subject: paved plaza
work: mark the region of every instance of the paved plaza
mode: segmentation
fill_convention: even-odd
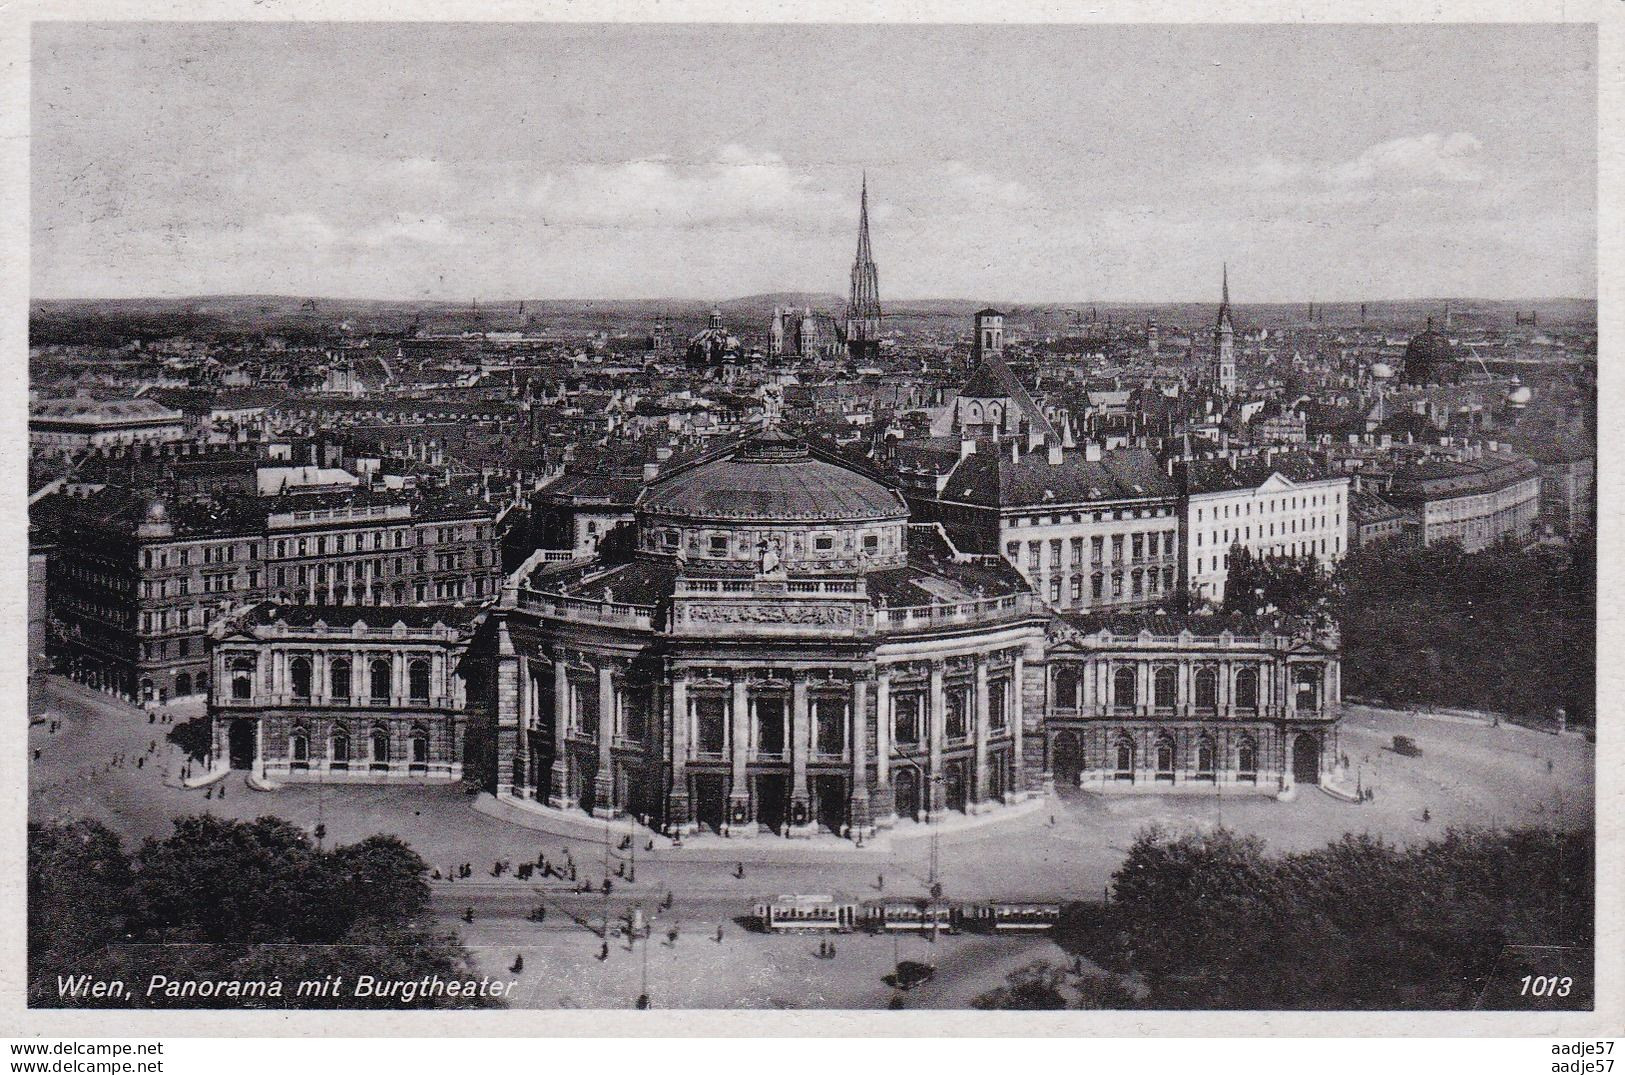
[[[271,792],[252,790],[238,771],[207,790],[180,786],[181,752],[166,738],[173,727],[126,703],[55,679],[46,687],[46,719],[30,727],[32,818],[92,816],[117,831],[131,850],[145,837],[165,835],[174,816],[203,812],[240,819],[275,814],[312,830],[321,822],[331,845],[382,832],[397,834],[444,874],[463,861],[473,864],[473,880],[434,885],[436,910],[462,933],[484,972],[505,975],[516,954],[526,960],[514,1002],[523,1006],[623,1006],[638,995],[644,954],[616,938],[604,960],[599,930],[606,906],[612,922],[639,905],[650,915],[670,892],[673,906],[657,920],[648,954],[650,990],[660,1007],[875,1007],[891,996],[880,980],[893,956],[890,938],[844,937],[834,960],[817,957],[817,939],[749,934],[740,923],[755,897],[770,893],[835,892],[857,899],[924,895],[930,879],[931,839],[900,839],[888,849],[820,849],[764,838],[741,843],[725,858],[642,838],[635,843],[635,883],[614,875],[611,899],[577,896],[568,882],[531,883],[489,876],[493,861],[573,860],[581,881],[602,882],[606,852],[601,828],[573,823],[557,833],[519,826],[479,813],[460,787],[290,785]],[[1553,824],[1579,828],[1592,824],[1594,747],[1581,738],[1349,706],[1340,734],[1340,749],[1375,800],[1353,805],[1306,786],[1291,803],[1259,795],[1100,795],[1067,790],[1034,812],[940,837],[937,873],[948,899],[1011,897],[1095,898],[1101,894],[1135,834],[1154,822],[1174,831],[1223,825],[1260,836],[1275,850],[1310,849],[1349,832],[1369,832],[1399,843],[1441,834],[1449,826]],[[960,1006],[1033,957],[1065,958],[1051,943],[1034,939],[942,937],[933,945],[914,937],[912,956],[957,969],[908,997],[910,1006]],[[1422,749],[1421,757],[1402,757],[1388,749],[1395,734],[1410,735]],[[630,826],[610,825],[612,862],[634,858],[619,847]],[[540,927],[526,918],[539,903],[551,909]],[[680,938],[668,944],[665,930],[676,924]],[[472,926],[461,919],[468,906],[476,910]]]

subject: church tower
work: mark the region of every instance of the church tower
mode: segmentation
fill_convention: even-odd
[[[849,301],[845,313],[845,336],[848,353],[852,360],[860,362],[873,361],[878,357],[882,315],[878,299],[877,268],[872,258],[867,210],[866,174],[863,179],[857,252],[851,272]]]
[[[1236,388],[1236,371],[1234,349],[1234,330],[1231,318],[1227,265],[1223,267],[1222,300],[1214,332],[1215,352],[1213,362],[1213,380],[1215,389],[1224,396],[1234,396]]]

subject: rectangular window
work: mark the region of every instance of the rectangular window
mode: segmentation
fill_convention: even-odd
[[[1111,540],[1112,544],[1112,559],[1114,563],[1121,563],[1123,559],[1124,540],[1122,535],[1114,535]]]
[[[770,758],[783,757],[786,749],[785,725],[786,709],[784,698],[777,695],[764,695],[755,700],[757,748],[758,756]]]
[[[1103,560],[1104,548],[1104,538],[1100,536],[1095,536],[1091,538],[1091,563],[1095,565],[1101,564]]]
[[[718,756],[726,752],[725,737],[726,708],[724,700],[719,696],[706,695],[695,699],[694,705],[697,739],[696,747],[700,754]]]
[[[913,747],[920,742],[920,696],[916,693],[904,693],[893,696],[893,739],[898,744]]]

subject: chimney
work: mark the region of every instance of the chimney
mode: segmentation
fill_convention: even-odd
[[[1011,456],[1012,463],[1019,461],[1020,455],[1020,443],[1017,439],[1010,442]]]
[[[1102,448],[1099,442],[1094,440],[1090,440],[1085,443],[1085,461],[1090,462],[1101,462],[1103,454]]]
[[[657,476],[659,472],[659,464],[656,462],[644,462],[642,470],[642,480],[647,483],[654,480]]]
[[[1052,466],[1058,466],[1062,464],[1063,458],[1063,448],[1061,444],[1055,443],[1048,444],[1048,463]]]
[[[1027,449],[1029,452],[1034,451],[1043,446],[1045,442],[1045,436],[1041,431],[1035,430],[1029,430],[1027,437]]]
[[[965,437],[961,439],[959,449],[959,458],[962,460],[975,454],[976,450],[976,442],[973,438]]]

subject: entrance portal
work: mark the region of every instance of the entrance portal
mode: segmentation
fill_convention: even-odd
[[[1082,768],[1081,751],[1077,736],[1068,730],[1057,734],[1054,740],[1052,751],[1052,768],[1056,785],[1060,787],[1075,787],[1079,785]]]
[[[705,774],[694,777],[695,797],[695,818],[700,825],[720,834],[726,818],[726,790],[724,776],[713,774]]]
[[[756,818],[758,822],[776,834],[783,835],[788,815],[789,781],[785,775],[760,775],[756,778],[755,795]]]
[[[895,810],[898,817],[918,821],[920,808],[920,793],[918,775],[913,768],[903,768],[894,771],[894,790]]]
[[[945,796],[947,809],[964,813],[967,807],[966,794],[965,765],[961,760],[948,763],[945,769]]]
[[[1319,740],[1313,734],[1301,733],[1295,737],[1293,744],[1293,770],[1295,782],[1313,784],[1319,784],[1320,752]]]
[[[228,733],[230,767],[234,769],[253,769],[257,748],[256,724],[253,720],[241,718],[232,721]]]
[[[822,827],[838,835],[845,826],[847,814],[846,781],[842,776],[822,775],[813,778],[813,790],[816,801],[815,807],[817,823]]]

